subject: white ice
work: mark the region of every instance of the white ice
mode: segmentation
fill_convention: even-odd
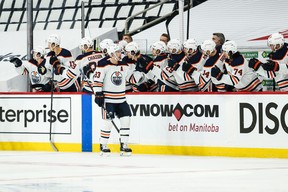
[[[287,183],[288,177],[288,159],[239,158],[213,157],[179,156],[161,155],[138,155],[134,154],[129,157],[122,157],[113,152],[109,157],[102,157],[97,153],[79,153],[57,152],[28,152],[0,151],[0,192],[241,192],[288,192],[288,187]]]

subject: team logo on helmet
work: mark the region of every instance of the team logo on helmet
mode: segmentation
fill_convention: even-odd
[[[32,71],[31,78],[31,79],[34,85],[35,84],[36,84],[40,82],[41,81],[41,77],[38,72],[34,71]]]
[[[123,80],[123,76],[121,72],[119,71],[114,72],[111,76],[111,80],[113,84],[117,86],[121,85]]]

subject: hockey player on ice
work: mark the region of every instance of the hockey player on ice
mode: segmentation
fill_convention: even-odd
[[[100,131],[100,148],[101,154],[110,153],[110,149],[109,149],[107,144],[111,133],[111,129],[113,125],[110,118],[114,119],[116,115],[119,118],[121,126],[119,131],[120,137],[120,153],[122,154],[126,153],[129,154],[133,151],[128,147],[128,142],[130,130],[130,123],[131,111],[129,106],[126,100],[125,91],[125,85],[131,75],[131,71],[128,66],[126,62],[121,61],[121,46],[114,44],[107,49],[108,56],[104,58],[98,62],[98,66],[95,71],[94,80],[98,85],[94,88],[95,94],[95,103],[100,107],[102,107],[102,118],[106,121]],[[103,105],[104,106],[106,110],[103,109]]]
[[[51,90],[51,83],[50,78],[51,80],[51,75],[50,71],[47,71],[47,68],[41,66],[50,66],[49,62],[46,62],[45,56],[46,54],[45,50],[43,47],[39,46],[32,50],[33,58],[26,62],[22,63],[22,61],[18,58],[14,58],[9,61],[14,64],[16,69],[17,73],[21,75],[29,75],[29,76],[31,83],[32,92],[50,92]]]

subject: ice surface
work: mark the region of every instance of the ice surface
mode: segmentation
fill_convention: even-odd
[[[129,157],[122,157],[113,152],[109,157],[100,156],[96,153],[37,152],[36,152],[0,151],[0,192],[111,192],[220,192],[284,192],[288,191],[287,183],[288,175],[288,159],[235,158],[215,157],[178,156],[162,155],[133,155]]]

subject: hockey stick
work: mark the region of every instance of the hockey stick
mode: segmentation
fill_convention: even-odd
[[[112,118],[110,114],[112,112],[108,112],[104,105],[102,105],[101,108],[105,111],[106,111],[107,116],[109,120],[111,120],[112,123],[117,132],[119,133],[120,131],[119,129]],[[89,86],[89,87],[94,95],[95,95],[95,93],[92,86],[89,82],[89,80],[87,76],[86,76],[82,70],[83,69],[79,69],[82,76],[84,80],[86,80]]]
[[[54,69],[52,66],[52,70],[51,85],[51,101],[50,111],[52,114],[53,106],[53,102],[54,86]],[[49,141],[51,146],[55,152],[58,152],[58,150],[52,140],[52,115],[50,115],[50,124],[49,137]]]

